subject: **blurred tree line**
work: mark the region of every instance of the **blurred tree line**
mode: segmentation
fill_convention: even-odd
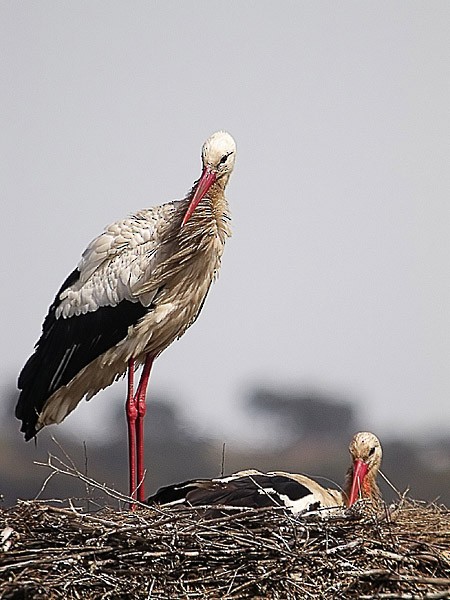
[[[258,387],[252,390],[245,399],[244,408],[251,428],[263,414],[273,430],[272,443],[265,447],[251,447],[246,443],[225,446],[225,472],[229,473],[246,468],[257,468],[265,471],[280,470],[305,473],[317,479],[324,486],[340,486],[349,464],[348,443],[354,432],[361,429],[352,401],[311,390],[289,391]],[[126,493],[128,488],[127,471],[127,445],[125,424],[118,435],[86,447],[81,439],[77,441],[59,432],[57,427],[45,428],[39,435],[36,442],[25,443],[19,431],[20,424],[13,416],[17,392],[12,390],[3,400],[4,416],[0,439],[0,490],[4,505],[11,505],[18,499],[33,499],[40,491],[49,473],[48,468],[36,465],[34,461],[45,462],[49,452],[60,457],[67,463],[69,457],[79,470],[98,482]],[[146,425],[146,463],[148,468],[146,490],[150,494],[160,486],[190,478],[220,476],[222,467],[222,440],[204,438],[187,426],[173,403],[152,401]],[[382,471],[397,491],[403,492],[408,488],[410,497],[450,505],[450,438],[431,440],[426,446],[412,440],[408,442],[384,438],[381,434],[384,455]],[[58,474],[49,480],[39,498],[86,498],[86,488],[79,480]],[[380,485],[387,502],[397,496],[395,490],[381,478]],[[112,403],[118,413],[112,417],[124,422],[123,407],[118,403]],[[51,439],[53,435],[58,441],[59,446]]]

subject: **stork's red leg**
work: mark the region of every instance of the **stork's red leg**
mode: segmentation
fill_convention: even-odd
[[[139,384],[135,397],[135,404],[137,408],[136,433],[137,461],[137,497],[140,502],[145,502],[144,473],[144,421],[146,410],[146,394],[152,365],[154,359],[152,355],[147,355],[144,365]]]
[[[129,494],[132,499],[136,499],[136,424],[137,417],[138,413],[136,401],[134,394],[134,377],[135,363],[134,359],[130,359],[128,363],[128,389],[126,403],[126,413],[128,429],[129,459]]]

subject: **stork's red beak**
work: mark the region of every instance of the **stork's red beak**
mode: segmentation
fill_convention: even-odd
[[[363,481],[366,475],[368,470],[368,466],[365,462],[360,459],[355,459],[353,466],[353,477],[348,506],[352,506],[361,496],[361,492]]]
[[[208,167],[205,167],[199,180],[194,194],[184,217],[182,223],[183,227],[192,215],[196,208],[199,203],[206,194],[216,179],[216,173],[212,172]]]

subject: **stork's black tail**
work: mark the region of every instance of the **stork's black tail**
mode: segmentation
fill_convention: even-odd
[[[27,441],[36,435],[38,418],[46,403],[57,390],[66,385],[85,367],[102,354],[126,337],[130,325],[135,325],[139,320],[151,307],[144,307],[141,303],[123,300],[115,306],[105,306],[89,313],[56,318],[56,310],[60,303],[60,294],[78,280],[81,273],[76,269],[63,284],[49,310],[44,322],[41,336],[35,347],[35,352],[28,360],[21,372],[18,381],[18,386],[21,391],[15,411],[16,417],[22,421],[21,429]]]

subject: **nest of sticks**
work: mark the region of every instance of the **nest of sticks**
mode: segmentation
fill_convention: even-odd
[[[86,510],[86,501],[19,501],[15,507],[0,510],[0,599],[92,599],[96,598],[153,599],[253,598],[266,599],[433,599],[450,598],[450,511],[447,507],[402,498],[379,514],[374,514],[363,505],[341,511],[326,518],[316,514],[296,517],[279,508],[233,510],[224,508],[221,517],[208,520],[203,509],[185,507],[162,509],[139,506],[133,513],[126,508],[125,497],[90,480],[66,465],[55,467],[50,459],[49,466],[56,472],[79,477],[90,487],[109,496],[109,506],[95,504],[92,495],[89,500],[91,510]]]

